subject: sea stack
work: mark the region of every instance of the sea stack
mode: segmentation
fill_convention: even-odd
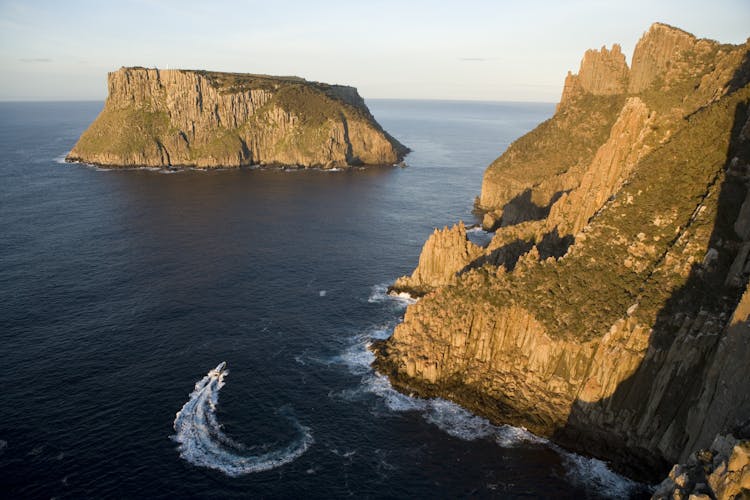
[[[731,435],[739,444],[750,437],[750,293],[750,215],[750,42],[733,46],[698,37],[658,22],[639,40],[629,68],[618,46],[585,53],[578,75],[568,74],[561,101],[553,117],[513,143],[486,171],[477,205],[484,213],[484,228],[495,232],[491,243],[480,251],[466,241],[462,224],[431,236],[412,276],[398,279],[394,288],[419,289],[425,297],[410,307],[390,338],[375,345],[377,370],[388,375],[395,386],[408,393],[452,399],[495,422],[523,426],[568,448],[608,460],[632,477],[653,482],[665,477],[674,463],[687,463],[696,451],[710,448],[717,436]],[[449,262],[452,276],[434,272]]]
[[[206,168],[260,165],[280,165],[301,167],[338,168],[361,165],[390,165],[400,162],[409,150],[381,128],[354,87],[306,81],[302,78],[187,70],[165,70],[131,67],[108,73],[108,97],[101,113],[82,135],[67,157],[67,161],[87,163],[105,167],[189,167]]]

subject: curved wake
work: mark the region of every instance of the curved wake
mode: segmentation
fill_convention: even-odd
[[[179,443],[178,449],[181,457],[194,465],[215,469],[231,477],[235,477],[250,473],[265,471],[290,463],[306,452],[314,441],[309,429],[301,425],[291,416],[287,417],[296,427],[300,436],[287,446],[256,455],[251,453],[248,447],[231,439],[223,433],[217,419],[215,411],[218,404],[219,392],[224,385],[224,379],[229,373],[225,362],[221,362],[218,366],[197,382],[186,403],[176,415],[174,422],[174,440]]]

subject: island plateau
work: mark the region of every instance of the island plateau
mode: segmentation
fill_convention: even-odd
[[[426,242],[414,273],[398,279],[392,289],[419,296],[389,339],[375,343],[375,367],[404,392],[453,400],[494,422],[522,426],[569,449],[608,460],[619,470],[638,479],[656,483],[672,472],[655,492],[656,498],[686,498],[692,493],[710,498],[733,498],[750,492],[750,292],[747,285],[750,274],[750,43],[731,45],[699,38],[671,26],[656,22],[638,41],[629,66],[619,45],[586,51],[577,74],[568,73],[555,115],[516,141],[487,168],[476,205],[493,240],[485,247],[470,242],[463,223],[434,232]]]
[[[307,81],[302,78],[186,70],[165,70],[131,67],[108,73],[108,95],[103,109],[97,118],[81,136],[65,160],[72,162],[82,162],[107,167],[188,167],[207,168],[258,165],[278,165],[302,167],[338,168],[361,165],[390,165],[400,162],[408,150],[379,126],[355,88]]]

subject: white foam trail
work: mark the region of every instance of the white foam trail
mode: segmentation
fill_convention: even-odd
[[[67,157],[68,153],[69,152],[66,152],[54,158],[54,161],[59,164],[64,164],[66,163],[65,158]]]
[[[194,465],[215,469],[231,477],[273,469],[292,462],[307,451],[314,441],[310,429],[301,425],[293,417],[288,417],[297,429],[300,436],[287,446],[256,455],[249,453],[248,447],[231,439],[223,433],[215,412],[218,404],[219,392],[224,385],[224,379],[228,374],[225,363],[222,363],[197,382],[186,403],[176,415],[174,422],[174,440],[179,443],[178,449],[181,457]]]

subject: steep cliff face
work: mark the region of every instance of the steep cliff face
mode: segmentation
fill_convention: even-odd
[[[590,164],[580,177],[580,183],[576,188],[565,194],[551,207],[546,226],[550,231],[556,228],[560,234],[576,234],[586,225],[588,220],[603,206],[605,201],[617,192],[640,158],[648,152],[649,148],[646,141],[651,133],[650,111],[639,97],[630,97],[624,105],[610,131],[608,139],[599,147]]]
[[[693,35],[679,29],[660,23],[655,23],[636,45],[633,56],[632,63],[633,69],[631,73],[628,89],[631,93],[642,92],[652,85],[656,79],[666,73],[670,66],[675,62],[684,58],[686,52],[694,50],[697,40]]]
[[[543,216],[559,195],[574,188],[580,175],[590,164],[599,147],[606,141],[625,100],[621,95],[601,96],[583,94],[572,102],[576,104],[561,106],[553,117],[510,145],[506,152],[489,166],[484,175],[478,207],[489,215],[488,220],[484,225],[488,230],[501,225],[511,225]]]
[[[546,217],[550,211],[560,211],[553,207],[561,195],[576,189],[595,166],[591,164],[610,152],[605,150],[596,158],[601,147],[611,150],[618,142],[617,132],[639,136],[643,152],[665,141],[682,126],[685,117],[738,88],[747,78],[747,44],[742,46],[723,45],[710,40],[698,39],[684,31],[656,22],[638,43],[630,70],[617,44],[609,51],[604,47],[599,51],[587,51],[577,75],[568,75],[558,109],[552,118],[512,144],[485,172],[478,208],[487,213],[483,226],[487,229]],[[613,130],[613,126],[627,117],[622,115],[628,111],[626,103],[639,98],[650,121],[637,131],[633,122],[628,129]],[[629,141],[619,140],[624,147],[630,148]],[[602,197],[609,186],[603,186]]]
[[[587,50],[582,60],[578,74],[575,75],[569,72],[565,81],[560,106],[583,94],[589,93],[595,95],[618,95],[626,91],[628,85],[629,69],[619,44],[613,44],[611,51],[604,46],[599,50]]]
[[[375,121],[355,88],[308,82],[298,78],[191,71],[136,68],[123,68],[108,75],[109,94],[102,112],[81,137],[67,157],[67,161],[80,161],[105,166],[144,166],[153,167],[192,166],[204,168],[267,164],[331,167],[365,164],[392,164],[399,161],[408,150],[385,132]]]
[[[690,55],[693,67],[666,77],[659,73],[647,90],[636,95],[598,96],[583,93],[562,104],[554,117],[517,142],[487,170],[480,203],[490,211],[491,225],[500,225],[490,245],[478,256],[459,251],[466,242],[457,241],[443,253],[466,258],[456,277],[432,281],[432,292],[407,310],[403,323],[397,326],[391,338],[377,345],[376,366],[403,390],[453,399],[499,422],[522,425],[571,448],[614,461],[623,470],[641,478],[654,479],[699,448],[709,446],[714,436],[750,420],[750,406],[744,382],[750,377],[747,297],[740,301],[750,275],[747,200],[750,160],[748,59],[750,45],[725,46],[692,38],[695,47],[707,44],[711,50]],[[588,152],[574,157],[552,153],[567,127]],[[429,276],[420,270],[434,267],[443,258],[434,248],[421,259],[414,275]],[[616,111],[584,117],[593,99],[609,103]],[[520,182],[485,191],[488,185],[515,176]],[[673,38],[660,34],[638,44],[641,48]],[[517,216],[519,199],[529,202],[525,218]],[[505,219],[512,204],[516,213],[511,223]],[[577,162],[560,168],[555,159]],[[717,57],[712,64],[705,64],[707,53]],[[665,25],[655,25],[651,31],[663,32]],[[656,48],[643,53],[662,54]]]
[[[399,291],[404,291],[416,295],[422,295],[433,287],[454,283],[459,272],[482,254],[482,249],[468,240],[465,225],[461,222],[452,228],[436,229],[424,245],[417,268],[411,276],[404,276],[395,281],[393,288]]]

